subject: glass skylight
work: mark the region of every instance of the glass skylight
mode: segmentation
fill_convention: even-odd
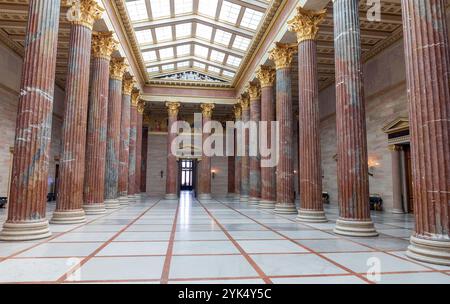
[[[243,27],[249,28],[255,30],[257,29],[261,20],[263,16],[263,13],[247,8],[245,11],[243,18],[240,24]]]
[[[177,57],[180,57],[189,55],[191,52],[191,45],[189,44],[185,44],[187,45],[183,45],[177,46]]]
[[[157,19],[170,16],[170,1],[166,0],[150,0],[150,2],[152,13],[153,19]]]
[[[207,58],[209,49],[206,47],[201,46],[199,45],[195,45],[195,50],[194,52],[196,56],[204,58]]]
[[[220,20],[232,23],[232,24],[236,24],[240,11],[242,7],[239,5],[226,1],[224,1],[222,6],[221,11],[219,18]]]
[[[202,24],[198,23],[197,25],[196,34],[197,37],[205,39],[209,41],[211,40],[212,33],[212,29],[213,30],[211,26],[209,26]]]
[[[245,51],[247,50],[251,41],[250,39],[244,37],[238,36],[236,36],[232,47],[236,49],[237,49]]]
[[[214,42],[217,43],[228,46],[230,42],[232,35],[231,33],[218,29],[217,28],[216,33],[214,38]]]
[[[192,13],[193,9],[193,0],[175,0],[175,14],[178,15],[190,13]]]
[[[162,68],[163,71],[169,70],[173,70],[174,68],[174,64],[165,64],[167,65],[163,65]]]
[[[215,18],[217,10],[218,2],[218,0],[199,0],[199,4],[198,11],[199,13],[210,17],[213,18]]]
[[[238,67],[240,64],[242,60],[243,59],[230,55],[229,56],[227,60],[227,64],[233,66]]]
[[[193,65],[193,66],[198,68],[201,69],[205,69],[206,67],[206,65],[202,63],[195,61]]]
[[[156,38],[158,42],[170,41],[173,37],[172,36],[172,27],[170,26],[167,26],[163,27],[159,27],[155,29]]]
[[[140,30],[142,31],[137,31],[135,32],[138,43],[141,44],[153,43],[152,33],[151,30]]]
[[[187,67],[191,66],[190,65],[190,62],[189,61],[185,61],[183,62],[178,62],[177,65],[178,68]]]
[[[215,50],[212,50],[211,54],[210,59],[217,62],[223,63],[225,57],[225,53],[220,52]]]
[[[185,23],[181,24],[177,24],[176,27],[176,37],[177,39],[189,37],[192,35],[192,23]]]
[[[208,71],[213,72],[218,74],[220,73],[220,69],[212,66],[209,66],[208,69]]]
[[[143,20],[148,19],[147,10],[145,0],[133,0],[135,1],[130,1],[126,2],[127,9],[132,22],[133,21],[139,21]]]
[[[228,71],[224,70],[223,73],[223,75],[228,77],[232,78],[236,75],[234,74],[236,73]]]
[[[159,50],[160,58],[161,59],[169,59],[174,57],[174,51],[172,47],[168,48],[161,49]]]
[[[147,67],[147,72],[152,73],[160,72],[159,71],[159,67],[149,67],[148,69]]]
[[[148,52],[143,52],[142,54],[144,61],[148,62],[149,61],[153,61],[157,60],[156,52],[154,51],[146,51]]]

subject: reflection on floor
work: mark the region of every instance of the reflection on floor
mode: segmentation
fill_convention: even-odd
[[[18,282],[119,283],[332,283],[450,283],[450,268],[411,261],[404,255],[415,220],[409,215],[395,215],[387,213],[374,213],[373,218],[381,236],[377,238],[351,238],[335,235],[332,231],[338,211],[335,206],[327,207],[327,215],[331,222],[323,224],[300,224],[295,221],[295,216],[282,216],[228,199],[198,202],[187,193],[183,193],[179,202],[167,201],[156,198],[146,198],[121,209],[99,216],[89,217],[87,224],[71,226],[51,226],[52,238],[36,242],[0,243],[0,282]],[[5,215],[4,209],[0,214],[0,219],[4,221]]]

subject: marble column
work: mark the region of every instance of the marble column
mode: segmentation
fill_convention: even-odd
[[[402,181],[401,158],[401,146],[397,145],[390,145],[389,150],[391,151],[392,173],[393,197],[393,208],[392,213],[397,214],[401,214],[405,213],[403,210],[402,187]]]
[[[145,102],[141,100],[138,105],[137,110],[137,129],[136,152],[136,166],[135,164],[136,169],[135,192],[138,195],[140,195],[142,191],[141,190],[142,168],[142,152],[143,130],[143,115],[145,107]]]
[[[167,102],[166,106],[168,109],[168,125],[167,148],[167,159],[166,182],[166,194],[165,199],[170,200],[177,200],[178,198],[177,188],[178,168],[177,159],[176,155],[172,154],[171,144],[177,135],[177,130],[173,133],[171,132],[174,124],[177,124],[178,115],[181,104],[176,102]]]
[[[336,86],[337,156],[337,162],[339,214],[334,231],[340,235],[368,237],[378,235],[370,216],[367,143],[365,115],[365,101],[363,89],[363,72],[361,58],[361,44],[358,0],[334,0],[333,5],[335,48]]]
[[[241,164],[241,177],[240,202],[248,202],[249,200],[250,181],[249,180],[250,171],[249,156],[249,130],[245,128],[243,134],[243,139],[241,143],[243,145],[242,149]],[[240,104],[242,111],[242,123],[246,125],[250,120],[250,101],[249,97],[247,93],[246,93],[241,96]]]
[[[235,156],[229,156],[227,157],[228,165],[227,163],[228,173],[227,193],[227,197],[230,198],[234,198],[235,194]]]
[[[322,174],[320,140],[320,125],[318,81],[317,60],[317,45],[316,41],[320,22],[326,17],[326,10],[318,11],[309,11],[298,7],[296,16],[288,22],[289,30],[297,34],[298,50],[299,100],[299,170],[300,208],[297,220],[304,222],[327,222],[323,206],[322,195]]]
[[[267,147],[271,149],[272,136],[276,135],[271,133],[271,124],[275,119],[274,81],[276,72],[275,69],[269,66],[261,66],[256,73],[256,76],[259,80],[261,84],[261,122],[265,122],[267,125],[267,131],[264,135],[266,138]],[[265,209],[274,209],[276,202],[276,166],[261,166],[261,199],[259,205],[260,208]],[[260,159],[268,161],[270,157],[263,154]],[[273,154],[271,158],[275,157]]]
[[[255,149],[256,147],[256,155],[251,155],[249,158],[249,165],[250,169],[249,178],[249,188],[250,186],[249,195],[249,205],[253,205],[258,206],[260,202],[261,198],[261,166],[260,159],[258,135],[251,136],[249,140],[250,145]],[[248,89],[250,100],[250,121],[256,124],[259,130],[259,123],[261,119],[261,88],[259,84],[250,83]]]
[[[201,200],[207,200],[212,198],[211,195],[211,157],[206,153],[204,144],[211,132],[205,132],[205,125],[211,121],[212,116],[212,112],[215,106],[214,104],[209,103],[207,104],[201,104],[203,129],[202,134],[202,142],[203,146],[202,153],[202,158],[199,164],[199,175],[198,198]]]
[[[137,108],[139,101],[140,96],[139,91],[134,91],[131,96],[130,119],[129,149],[128,177],[128,195],[131,201],[135,201],[136,187],[136,159],[137,127]]]
[[[147,163],[148,143],[148,133],[149,131],[147,126],[146,125],[143,129],[142,138],[142,156],[141,177],[141,181],[140,186],[141,192],[146,193],[146,189],[147,189],[146,185],[147,175]]]
[[[414,234],[411,238],[407,253],[410,258],[420,261],[450,266],[450,150],[450,90],[449,86],[450,58],[449,42],[446,11],[446,1],[440,0],[402,0],[405,54],[410,125],[414,208],[416,222]]]
[[[235,200],[239,201],[240,199],[241,177],[242,173],[241,167],[242,163],[241,159],[243,158],[237,153],[238,149],[238,143],[237,132],[235,128],[235,147],[234,151],[235,155],[235,171],[234,169],[235,176],[234,180],[235,184],[234,188],[235,194]],[[241,121],[242,117],[242,109],[240,105],[241,104],[235,104],[233,110],[235,118],[235,123],[237,124]]]
[[[293,57],[296,52],[296,45],[277,43],[276,47],[270,52],[270,59],[275,62],[276,70],[276,117],[279,124],[279,158],[277,167],[276,178],[277,196],[276,200],[275,213],[284,214],[297,214],[294,198],[294,162],[293,117],[292,94],[291,65]]]
[[[79,3],[81,11],[80,18],[70,19],[70,33],[68,55],[68,64],[64,103],[65,107],[63,119],[60,165],[60,177],[58,181],[58,192],[56,200],[56,207],[51,220],[51,224],[78,224],[86,221],[85,213],[83,209],[83,196],[85,161],[87,116],[88,106],[91,41],[95,46],[96,40],[92,41],[92,30],[94,22],[101,17],[103,10],[93,0],[84,0]],[[97,55],[94,50],[93,57]]]
[[[125,58],[113,58],[110,63],[109,90],[107,134],[106,166],[105,171],[105,209],[117,209],[120,207],[120,203],[118,199],[119,167],[120,143],[120,135],[121,117],[123,76],[127,67],[125,63]]]
[[[0,240],[9,241],[20,241],[41,239],[51,236],[46,217],[46,208],[48,181],[48,169],[50,148],[55,75],[59,23],[60,5],[60,0],[30,0],[28,7],[28,20],[27,24],[21,86],[17,112],[11,186],[9,198],[7,219],[0,234]]]
[[[129,205],[128,188],[129,162],[129,154],[130,132],[131,98],[132,91],[135,83],[133,77],[125,77],[123,80],[122,96],[121,111],[120,138],[119,165],[119,180],[118,185],[119,199],[120,205]]]

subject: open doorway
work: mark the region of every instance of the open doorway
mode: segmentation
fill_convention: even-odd
[[[179,171],[181,175],[180,178],[180,190],[183,191],[193,191],[195,186],[194,181],[195,176],[194,172],[195,166],[194,160],[190,159],[182,159],[180,162],[181,170]]]

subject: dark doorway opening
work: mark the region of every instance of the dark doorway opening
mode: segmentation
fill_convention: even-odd
[[[180,190],[183,191],[190,191],[194,190],[194,161],[192,160],[184,159],[182,160],[181,161],[181,177]]]

